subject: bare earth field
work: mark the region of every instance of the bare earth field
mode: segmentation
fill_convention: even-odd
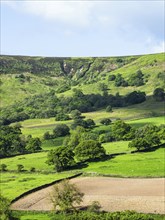
[[[109,211],[113,211],[134,210],[138,212],[149,213],[156,213],[165,214],[165,178],[149,178],[145,179],[123,178],[99,177],[83,177],[70,180],[70,182],[76,184],[79,189],[85,194],[84,199],[82,206],[90,205],[92,201],[99,201],[101,205],[103,210]],[[11,208],[15,210],[52,210],[53,206],[51,202],[50,196],[53,186],[40,190],[25,197],[12,204]]]

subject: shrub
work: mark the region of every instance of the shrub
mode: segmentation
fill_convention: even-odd
[[[24,166],[22,164],[18,164],[17,167],[17,171],[19,172],[23,172]]]
[[[0,171],[4,171],[2,172],[7,171],[7,165],[5,164],[0,164]]]
[[[99,122],[104,125],[110,125],[112,121],[110,120],[112,119],[106,118],[103,119]]]
[[[114,75],[109,75],[108,77],[108,81],[114,81],[116,78],[116,76]]]

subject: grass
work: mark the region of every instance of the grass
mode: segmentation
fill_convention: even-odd
[[[124,176],[135,177],[160,177],[164,176],[165,156],[165,149],[161,148],[153,152],[139,153],[130,154],[130,150],[131,151],[135,149],[128,149],[128,141],[117,141],[119,142],[104,143],[103,145],[106,150],[107,154],[115,154],[126,153],[123,155],[119,155],[104,161],[88,163],[87,167],[82,169],[82,171],[87,172],[94,172],[100,174],[106,175],[121,176],[126,177]],[[47,152],[41,152],[43,153],[38,153],[20,156],[18,156],[11,158],[2,159],[1,162],[7,165],[8,170],[17,170],[17,164],[21,164],[24,165],[25,170],[29,170],[33,165],[38,171],[47,172],[53,172],[53,166],[48,166],[45,162],[47,158]]]
[[[46,162],[47,158],[47,152],[43,152],[39,153],[36,153],[24,155],[1,159],[1,163],[7,165],[7,169],[10,171],[17,171],[17,166],[18,164],[22,164],[24,166],[24,170],[25,170],[29,171],[31,167],[35,167],[35,170],[45,172],[43,171],[52,172],[53,170],[53,166],[49,166]]]
[[[89,163],[87,167],[83,169],[84,172],[95,173],[103,175],[119,176],[124,177],[164,177],[165,173],[164,174],[165,160],[165,148],[161,148],[153,152],[140,153],[128,154],[117,156],[111,159],[103,161]]]
[[[59,137],[59,138],[47,140],[45,140],[42,142],[42,146],[41,146],[43,150],[50,150],[56,148],[54,147],[62,146],[63,140],[66,138],[64,137]]]
[[[125,153],[129,153],[133,150],[129,148],[128,149],[128,145],[129,141],[118,141],[114,142],[106,143],[102,144],[105,149],[107,154],[112,154]]]
[[[2,196],[3,195],[10,200],[14,199],[15,198],[25,192],[31,189],[54,181],[57,180],[71,176],[74,173],[64,173],[56,174],[58,173],[53,174],[49,174],[33,173],[28,173],[6,172],[2,172],[1,175],[0,181],[1,187]]]

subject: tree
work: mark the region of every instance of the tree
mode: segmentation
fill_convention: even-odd
[[[58,147],[54,150],[49,151],[48,156],[47,154],[47,159],[46,163],[50,165],[54,165],[55,170],[58,172],[62,171],[69,168],[70,167],[74,165],[75,165],[74,156],[74,155],[73,151],[66,147]]]
[[[137,138],[133,140],[128,144],[128,147],[132,148],[136,148],[138,151],[142,149],[148,149],[150,146],[148,142],[143,138]]]
[[[70,130],[68,126],[65,124],[60,124],[56,125],[56,126],[53,131],[54,137],[54,138],[61,137],[65,136],[70,134]]]
[[[143,76],[144,76],[141,70],[136,71],[138,72],[132,74],[129,79],[129,85],[132,86],[139,86],[144,85],[144,83]]]
[[[27,151],[32,153],[33,152],[39,151],[42,150],[41,145],[41,140],[38,138],[30,138],[30,139],[27,144],[26,147]]]
[[[116,120],[112,126],[112,133],[113,137],[117,140],[128,140],[132,138],[131,136],[133,135],[132,133],[132,129],[130,125],[125,123],[124,121],[120,120]]]
[[[79,110],[75,109],[76,110],[72,110],[71,113],[71,118],[74,119],[80,119],[81,117],[81,112]]]
[[[98,88],[98,89],[104,93],[104,92],[108,90],[108,86],[104,83],[99,83]]]
[[[44,140],[48,140],[54,137],[51,137],[54,135],[51,135],[48,131],[44,133],[43,138]]]
[[[0,219],[3,220],[8,220],[12,219],[11,215],[11,211],[9,209],[10,204],[9,200],[5,198],[5,197],[0,194],[0,208],[1,206],[0,211]]]
[[[112,121],[110,120],[112,119],[107,118],[103,118],[100,122],[101,124],[106,125],[110,125]]]
[[[75,157],[80,161],[92,160],[98,158],[103,158],[101,157],[105,156],[105,150],[98,141],[92,140],[87,140],[80,142],[78,146],[76,147],[74,153],[75,151]]]
[[[88,119],[84,122],[86,122],[86,128],[93,128],[95,125],[95,123],[93,119]]]
[[[138,91],[134,91],[132,92],[127,95],[126,95],[125,99],[126,103],[130,105],[131,104],[136,104],[144,102],[146,100],[146,96],[145,92]]]
[[[156,101],[164,101],[165,99],[165,93],[163,88],[156,88],[153,93],[153,96]]]
[[[81,118],[77,118],[79,119],[74,119],[73,124],[72,122],[71,128],[74,129],[79,126],[84,127],[82,128],[87,128],[88,126],[87,122]]]
[[[75,205],[79,205],[83,200],[83,198],[84,194],[73,184],[69,183],[69,181],[68,180],[64,180],[59,184],[55,185],[51,196],[51,199],[53,203],[55,211],[57,208],[61,208],[59,209],[64,212],[68,212],[72,210],[75,210]]]

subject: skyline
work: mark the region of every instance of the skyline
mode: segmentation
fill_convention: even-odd
[[[25,0],[21,1],[7,1],[1,0],[1,54],[8,55],[42,56],[65,57],[86,57],[109,56],[113,56],[136,55],[154,53],[164,52],[164,42],[165,38],[164,29],[164,1],[99,1],[68,1],[29,1]]]

